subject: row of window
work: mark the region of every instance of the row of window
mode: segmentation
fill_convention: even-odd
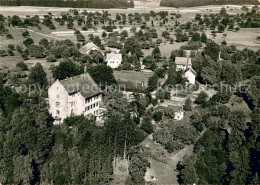
[[[119,63],[119,61],[110,61],[110,63]]]
[[[89,106],[88,105],[85,109],[85,112],[98,106],[99,104],[99,102],[97,102],[93,104]],[[56,110],[56,115],[59,116],[60,115],[60,111],[58,110]],[[98,114],[98,110],[96,110],[95,112],[94,110],[94,115]],[[72,108],[71,113],[71,115],[74,115],[74,112]]]
[[[85,104],[89,103],[90,102],[99,98],[99,95],[95,95],[97,96],[94,96],[85,100]]]
[[[95,103],[90,105],[85,108],[85,112],[90,110],[98,106],[99,104],[99,102],[97,102]]]

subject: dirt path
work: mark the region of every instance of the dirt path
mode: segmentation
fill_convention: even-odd
[[[46,34],[45,34],[38,32],[35,31],[30,29],[20,28],[20,29],[29,31],[30,32],[41,35],[47,37],[60,40],[65,40],[65,39],[50,35]]]

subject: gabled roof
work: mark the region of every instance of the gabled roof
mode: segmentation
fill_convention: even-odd
[[[191,59],[187,57],[175,57],[175,61],[176,65],[191,65]]]
[[[90,49],[94,47],[95,48],[99,50],[100,50],[98,46],[97,46],[92,42],[88,42],[87,44],[83,46],[80,50],[81,53],[85,53],[90,50]]]
[[[114,52],[107,54],[106,59],[106,61],[108,61],[114,57],[115,57],[119,60],[122,61],[122,54],[120,53],[112,53]]]
[[[101,93],[102,92],[101,90],[93,79],[89,74],[90,73],[86,73],[79,75],[69,78],[62,80],[60,82],[69,94],[79,92],[85,99]]]
[[[196,77],[197,74],[195,70],[192,68],[191,67],[187,68],[184,72],[186,73],[187,71],[191,71]]]

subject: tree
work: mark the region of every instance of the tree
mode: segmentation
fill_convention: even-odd
[[[197,33],[193,33],[192,36],[192,41],[200,41],[201,40],[200,35],[200,34],[196,32]]]
[[[148,91],[155,91],[153,90],[157,89],[158,82],[158,78],[157,74],[155,74],[151,76],[148,80]]]
[[[206,44],[205,53],[206,54],[210,56],[211,58],[212,59],[216,61],[217,61],[219,55],[220,49],[219,45],[212,40],[208,39]]]
[[[20,68],[22,71],[28,70],[28,66],[22,61],[23,62],[18,62],[16,65],[16,67]]]
[[[156,111],[158,112],[155,112],[153,116],[154,120],[158,122],[162,120],[163,114],[164,113],[160,111]]]
[[[39,179],[40,175],[40,169],[42,169],[42,164],[46,162],[47,158],[46,156],[50,156],[50,151],[52,147],[52,142],[53,136],[51,131],[52,127],[52,120],[49,115],[45,101],[38,93],[36,96],[32,95],[30,100],[27,96],[24,100],[23,105],[19,109],[14,111],[12,115],[8,121],[3,125],[1,121],[0,128],[1,126],[0,132],[2,144],[0,147],[1,155],[6,157],[0,159],[0,163],[3,168],[0,169],[0,178],[3,183],[13,184],[14,183],[18,184],[21,183],[29,184],[33,183]]]
[[[225,148],[225,138],[227,133],[224,131],[218,128],[214,127],[208,129],[196,143],[195,146],[195,153],[197,154],[197,158],[195,166],[196,170],[196,172],[199,178],[199,182],[197,183],[208,184],[223,184],[225,181],[227,166],[228,158],[228,154]]]
[[[248,104],[250,108],[259,107],[260,107],[260,84],[259,86],[260,82],[260,77],[258,76],[256,76],[252,78],[249,83],[250,87],[249,86],[248,91],[245,92],[246,102]]]
[[[105,38],[106,38],[107,35],[105,31],[102,32],[102,37]]]
[[[191,104],[192,102],[190,98],[188,98],[185,100],[185,104],[183,105],[183,109],[186,111],[191,111],[191,107],[192,109]]]
[[[227,14],[226,10],[223,6],[222,9],[220,11],[220,15],[222,16],[226,16]]]
[[[218,81],[216,71],[213,67],[213,66],[209,67],[203,67],[201,73],[201,77],[203,82],[206,83],[213,84]]]
[[[187,79],[183,78],[183,71],[176,71],[175,66],[174,64],[171,64],[168,71],[168,77],[166,81],[165,82],[164,86],[167,85],[170,87],[175,86],[177,84],[185,84],[186,81],[187,83]]]
[[[145,131],[145,132],[149,134],[153,133],[153,127],[152,122],[151,124],[152,119],[151,115],[147,115],[145,116],[144,117],[143,122],[140,128]]]
[[[208,38],[207,37],[207,36],[204,32],[202,33],[200,38],[201,42],[206,43]]]
[[[242,79],[241,69],[238,65],[230,64],[227,64],[223,65],[222,69],[221,78],[225,83],[229,84],[233,85],[231,84],[236,84],[238,82]]]
[[[178,178],[178,182],[181,184],[191,184],[195,183],[197,184],[199,179],[198,175],[196,173],[195,162],[196,164],[196,155],[192,154],[191,156],[185,155],[182,162],[179,162],[177,165],[177,170],[179,171]]]
[[[23,44],[27,47],[28,47],[34,43],[33,39],[31,38],[27,38],[24,42],[23,40]]]
[[[199,96],[195,99],[194,103],[204,106],[207,102],[208,94],[207,96],[207,92],[206,94],[203,90],[202,92],[197,95]]]
[[[158,62],[159,62],[161,58],[161,54],[160,50],[158,46],[157,46],[153,49],[152,54],[153,58]]]
[[[225,28],[225,27],[223,24],[219,24],[218,27],[218,32],[220,33],[224,32]]]
[[[32,57],[40,58],[44,58],[45,56],[45,51],[43,47],[43,46],[31,44],[29,47],[29,50]]]
[[[44,70],[42,65],[40,63],[36,63],[36,65],[35,66],[31,68],[29,76],[29,78],[28,78],[30,82],[31,83],[39,85],[39,87],[43,88],[47,87],[48,84],[47,79],[47,75]]]
[[[26,29],[26,31],[22,33],[23,38],[24,37],[28,37],[30,35],[28,31]]]
[[[92,62],[99,64],[103,62],[104,58],[103,54],[99,51],[97,50],[92,50],[89,52],[89,56],[93,59],[90,61],[94,61]]]
[[[101,85],[102,88],[105,88],[107,86],[112,85],[117,83],[115,77],[114,77],[112,68],[108,66],[105,64],[100,64],[96,66],[91,68],[89,73],[98,85]]]
[[[40,45],[46,48],[48,47],[50,43],[49,42],[46,38],[42,38],[39,42],[39,46]]]
[[[52,74],[55,79],[63,80],[63,79],[78,75],[82,73],[83,73],[83,71],[80,67],[79,65],[74,62],[70,60],[64,60],[59,63],[59,65],[55,66],[52,69],[51,67]]]

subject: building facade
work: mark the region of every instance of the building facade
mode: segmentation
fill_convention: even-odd
[[[184,72],[184,77],[186,77],[188,81],[189,84],[195,84],[195,81],[197,73],[196,74],[195,70],[190,67],[191,68],[186,69]]]
[[[92,78],[88,73],[84,73],[84,74],[62,80],[56,80],[48,90],[49,102],[49,111],[55,120],[54,124],[58,124],[63,122],[65,118],[76,115],[82,115],[87,116],[91,115],[96,116],[97,120],[101,119],[101,114],[100,105],[102,101],[102,91],[97,85]]]
[[[107,54],[106,58],[107,66],[109,66],[114,69],[119,67],[120,64],[121,66],[122,60],[122,54],[120,53],[112,53],[114,52]]]

